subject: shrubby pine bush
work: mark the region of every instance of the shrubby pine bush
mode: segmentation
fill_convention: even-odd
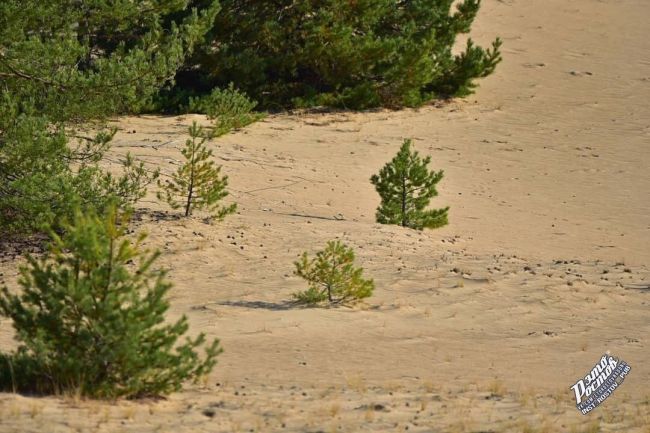
[[[46,122],[25,116],[18,119],[16,123],[0,137],[0,234],[5,235],[31,232],[41,230],[50,225],[56,225],[57,221],[71,217],[75,207],[103,212],[112,201],[123,209],[131,208],[145,195],[147,185],[157,178],[159,172],[147,170],[142,162],[137,162],[129,154],[122,162],[122,174],[114,175],[101,169],[98,164],[114,132],[102,133],[73,149],[62,129],[54,134],[50,131]],[[20,125],[24,121],[29,125]]]
[[[131,202],[141,195],[142,187],[151,181],[137,163],[127,163],[123,177],[109,177],[96,165],[110,144],[114,131],[102,130],[100,123],[93,126],[99,133],[88,136],[79,131],[79,123],[104,118],[111,114],[141,110],[163,84],[172,78],[187,56],[207,31],[218,9],[217,1],[201,1],[205,7],[198,11],[189,9],[190,0],[158,0],[150,2],[117,1],[65,2],[50,0],[5,0],[0,3],[0,165],[0,233],[28,233],[72,215],[76,205],[91,209],[97,205],[106,206],[114,192],[133,190],[124,201]]]
[[[437,196],[436,184],[443,178],[443,171],[429,171],[427,167],[431,160],[428,156],[422,159],[417,151],[411,151],[411,140],[405,140],[396,156],[382,168],[379,174],[371,176],[371,181],[381,198],[381,203],[376,212],[376,221],[383,224],[395,224],[419,230],[426,228],[437,228],[447,224],[449,207],[426,210],[431,198]]]
[[[184,163],[176,171],[166,182],[157,182],[162,191],[158,193],[158,197],[165,200],[174,209],[183,208],[186,217],[191,215],[194,209],[207,210],[214,217],[219,220],[236,211],[236,203],[226,206],[221,206],[221,200],[228,195],[227,189],[228,181],[227,176],[221,176],[221,166],[215,166],[214,161],[210,160],[213,152],[205,147],[205,143],[213,136],[194,121],[189,130],[190,137],[181,151],[185,159]]]
[[[216,137],[226,134],[234,129],[242,128],[262,118],[263,114],[254,112],[253,110],[257,104],[235,88],[231,82],[227,88],[215,88],[210,94],[200,97],[190,98],[189,107],[190,112],[206,114],[209,119],[213,121],[212,134]]]
[[[143,162],[138,162],[128,153],[122,162],[123,173],[117,177],[108,172],[104,172],[96,166],[80,173],[92,176],[87,187],[78,189],[87,196],[86,202],[99,201],[91,207],[102,212],[115,203],[119,209],[130,211],[140,199],[145,197],[148,185],[158,178],[160,173],[159,168],[151,171],[146,168]],[[91,189],[94,185],[96,190]],[[77,179],[82,177],[77,175]]]
[[[307,252],[303,253],[300,260],[294,263],[296,269],[294,273],[309,282],[309,288],[302,292],[293,294],[294,299],[300,303],[315,304],[326,301],[330,303],[340,303],[370,297],[374,289],[374,283],[372,279],[363,279],[363,268],[354,266],[355,255],[353,249],[338,241],[329,241],[325,249],[318,252],[313,260],[309,258]]]
[[[5,287],[0,293],[0,314],[12,319],[19,345],[13,353],[0,353],[0,389],[6,391],[53,393],[73,393],[78,395],[105,398],[155,396],[178,390],[184,381],[197,379],[209,373],[214,366],[220,349],[216,340],[206,346],[205,357],[201,358],[195,350],[206,342],[203,334],[179,344],[177,340],[187,332],[188,326],[186,317],[170,324],[165,324],[165,315],[169,307],[166,296],[171,286],[165,278],[165,272],[153,268],[159,253],[144,251],[141,246],[145,236],[141,235],[134,241],[123,238],[126,219],[118,217],[113,208],[104,219],[91,212],[84,214],[77,212],[71,225],[67,225],[61,238],[53,232],[49,252],[41,258],[27,257],[28,265],[21,268],[20,293],[16,294]]]
[[[220,0],[221,9],[208,36],[208,43],[201,46],[177,77],[186,87],[198,83],[197,88],[223,87],[231,82],[267,108],[283,108],[294,106],[326,105],[360,109],[377,106],[417,106],[433,98],[468,95],[475,88],[477,79],[490,75],[501,60],[499,49],[502,42],[497,38],[488,49],[477,46],[470,40],[457,56],[452,52],[458,35],[469,32],[480,6],[480,0],[430,0],[408,1],[382,0],[281,0],[272,2],[252,0]]]

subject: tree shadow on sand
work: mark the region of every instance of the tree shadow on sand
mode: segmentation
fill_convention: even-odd
[[[166,221],[176,221],[182,219],[183,217],[180,213],[176,212],[161,211],[148,209],[144,208],[141,208],[134,211],[132,216],[132,220],[136,222],[140,222],[148,220],[155,222]]]
[[[295,309],[300,309],[305,308],[305,305],[292,301],[273,302],[259,301],[228,301],[216,303],[216,305],[225,306],[245,308],[258,309],[263,309],[275,311],[279,311]]]
[[[38,256],[45,252],[49,237],[42,234],[37,235],[23,236],[24,237],[18,236],[13,237],[9,236],[0,239],[0,263],[13,261],[20,257],[30,254]]]

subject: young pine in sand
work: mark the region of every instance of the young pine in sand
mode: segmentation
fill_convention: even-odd
[[[193,210],[208,210],[212,216],[219,220],[223,219],[227,215],[236,211],[236,203],[225,207],[220,204],[221,200],[228,195],[226,188],[228,184],[228,177],[220,175],[221,166],[215,166],[214,162],[210,160],[213,151],[206,149],[205,144],[213,136],[195,122],[189,129],[190,136],[181,152],[185,158],[184,162],[166,183],[158,182],[163,191],[158,193],[158,198],[167,201],[173,209],[183,208],[186,217],[191,215]]]
[[[21,268],[20,293],[3,288],[0,292],[0,314],[12,319],[19,346],[13,353],[0,353],[0,390],[21,392],[68,393],[101,398],[156,396],[179,390],[184,381],[199,379],[211,371],[221,350],[216,339],[207,346],[203,360],[195,350],[206,342],[203,333],[178,345],[178,339],[189,330],[186,317],[166,324],[165,315],[169,307],[166,295],[172,285],[166,280],[164,271],[152,268],[160,253],[141,250],[144,234],[133,241],[123,238],[127,218],[118,218],[114,209],[101,219],[94,212],[76,213],[72,224],[64,224],[64,235],[51,234],[53,239],[48,252],[41,258],[27,257],[28,265]]]
[[[381,198],[381,203],[376,212],[376,219],[379,224],[394,224],[419,230],[426,228],[438,228],[447,224],[449,207],[426,210],[431,198],[437,196],[436,184],[443,178],[443,171],[429,171],[427,167],[431,160],[428,156],[422,159],[417,151],[411,151],[411,140],[405,140],[399,151],[393,160],[385,165],[378,174],[371,177],[371,181]]]
[[[355,255],[353,249],[338,241],[329,241],[325,249],[316,253],[316,258],[310,259],[305,251],[300,260],[294,263],[296,269],[294,273],[309,282],[309,287],[306,291],[295,293],[294,297],[299,303],[314,304],[326,301],[333,303],[342,303],[348,301],[360,299],[371,296],[374,289],[374,283],[372,279],[366,279],[362,278],[363,268],[354,266]]]

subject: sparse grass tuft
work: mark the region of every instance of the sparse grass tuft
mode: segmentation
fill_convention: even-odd
[[[335,418],[339,413],[341,408],[339,403],[333,403],[329,408],[329,415],[331,418]]]
[[[507,392],[504,382],[498,379],[495,379],[494,381],[489,384],[487,390],[491,393],[496,396],[503,397]]]
[[[358,375],[352,376],[346,376],[345,378],[348,388],[357,392],[363,395],[367,390],[367,388],[365,380],[362,376]]]
[[[594,420],[587,424],[583,424],[573,425],[571,428],[570,433],[600,433],[601,431],[600,421]]]

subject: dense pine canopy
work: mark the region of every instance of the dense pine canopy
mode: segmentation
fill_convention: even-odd
[[[462,96],[470,93],[475,86],[475,79],[491,75],[500,59],[498,38],[487,51],[469,41],[459,55],[452,54],[457,35],[469,32],[480,6],[480,0],[464,0],[453,8],[454,0],[428,0],[406,1],[384,0],[282,0],[276,1],[238,0],[221,0],[222,8],[209,35],[208,43],[200,47],[192,62],[192,69],[183,73],[185,85],[222,86],[231,82],[268,108],[314,105],[325,105],[355,108],[382,106],[415,106],[437,97]]]

